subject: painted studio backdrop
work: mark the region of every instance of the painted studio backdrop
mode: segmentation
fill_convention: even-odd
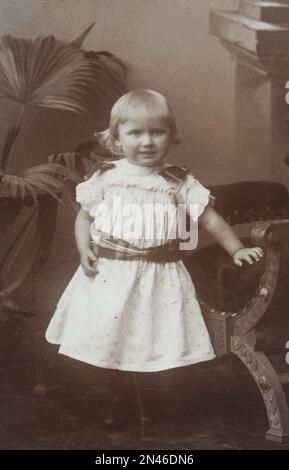
[[[167,97],[173,108],[181,140],[180,145],[171,147],[168,159],[172,164],[188,166],[205,187],[216,187],[218,206],[240,235],[246,234],[256,221],[288,217],[289,153],[289,1],[182,0],[0,0],[0,36],[6,38],[0,49],[4,67],[0,71],[4,91],[0,96],[0,139],[2,150],[0,177],[15,196],[15,178],[6,184],[5,174],[18,174],[40,164],[46,165],[50,155],[75,152],[85,143],[93,144],[94,133],[107,128],[110,105],[126,90],[146,88],[158,91]],[[22,307],[21,329],[28,332],[18,349],[29,352],[30,345],[40,342],[60,296],[79,263],[74,237],[75,207],[67,200],[64,205],[47,204],[40,198],[41,213],[38,221],[33,219],[33,192],[27,181],[36,181],[29,170],[24,184],[18,184],[19,198],[28,190],[27,211],[22,222],[28,234],[29,224],[34,224],[35,245],[28,257],[29,236],[19,244],[18,229],[3,223],[0,236],[2,251],[2,271],[0,279],[0,307],[15,315],[15,324]],[[281,255],[272,249],[270,265],[263,265],[263,272],[251,271],[234,298],[237,306],[225,312],[220,329],[214,327],[216,318],[211,319],[220,357],[231,352],[231,347],[247,368],[257,384],[266,408],[269,426],[261,428],[269,439],[282,442],[289,436],[289,414],[281,383],[288,383],[288,369],[281,378],[258,355],[249,363],[238,344],[228,339],[237,332],[242,336],[255,328],[255,314],[260,320],[271,300],[277,283],[279,265],[284,248]],[[73,43],[75,47],[71,53],[76,61],[87,60],[88,55],[101,72],[100,89],[108,88],[107,100],[100,103],[97,116],[75,113],[84,105],[67,103],[63,109],[52,105],[51,96],[45,96],[44,90],[25,89],[25,72],[21,71],[18,84],[12,80],[8,86],[4,79],[3,69],[13,71],[11,55],[2,52],[11,46],[20,56],[24,48],[10,38],[30,38],[53,35],[57,41],[53,47],[63,50],[63,60],[71,60],[65,45]],[[16,268],[19,286],[30,269],[29,279],[20,289],[22,297],[29,290],[28,302],[19,305],[4,289],[17,290],[12,281]],[[230,214],[219,201],[231,195],[237,206]],[[17,215],[20,209],[15,202],[7,204],[4,196],[3,212]],[[6,446],[30,447],[23,437],[7,440]],[[39,393],[46,393],[44,379],[36,358]],[[54,367],[58,358],[55,350],[45,345],[48,361]],[[31,364],[25,391],[33,389],[35,369]],[[9,354],[5,326],[3,331],[4,371]],[[68,168],[67,172],[59,169],[59,176],[67,178],[70,191],[75,182]],[[282,225],[276,236],[282,247],[289,228]],[[241,193],[231,193],[227,186],[241,182],[253,184],[241,187]],[[251,318],[237,324],[235,333],[232,328],[235,316],[243,316],[250,311]],[[222,276],[218,267],[213,281],[233,282],[232,278]],[[213,241],[203,233],[199,240],[201,249]],[[38,53],[42,60],[47,43],[38,41]],[[264,244],[266,229],[255,234],[256,241]],[[216,298],[227,301],[226,292],[216,289]],[[49,442],[54,449],[65,445],[61,439]],[[271,281],[258,283],[266,268]],[[251,363],[260,360],[260,366],[255,373]],[[244,349],[251,347],[253,343],[246,337]],[[42,170],[51,176],[54,166]],[[17,241],[9,247],[10,233]],[[73,373],[69,365],[63,364],[63,370]],[[34,326],[32,341],[28,321]],[[212,252],[217,266],[219,260],[217,252]],[[262,197],[265,202],[258,206],[255,201]],[[198,277],[201,286],[209,279]],[[96,87],[90,96],[98,97]],[[268,378],[274,376],[274,388]],[[41,175],[41,185],[48,181]],[[260,180],[269,186],[256,185]],[[212,307],[208,314],[214,316],[215,311]],[[54,180],[54,191],[60,189]],[[26,381],[19,375],[19,384]],[[31,56],[26,42],[28,60]]]

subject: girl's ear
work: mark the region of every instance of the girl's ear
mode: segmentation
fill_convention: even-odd
[[[112,146],[112,150],[114,154],[119,156],[123,156],[123,151],[122,146],[119,139],[117,138],[113,141]]]

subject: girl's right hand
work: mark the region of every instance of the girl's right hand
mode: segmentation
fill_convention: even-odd
[[[97,264],[98,258],[90,248],[86,248],[88,249],[83,250],[80,255],[80,259],[81,265],[85,275],[88,277],[92,277],[96,275],[99,271],[97,269]]]
[[[258,262],[263,257],[264,253],[264,251],[259,247],[255,247],[251,248],[242,248],[236,251],[233,257],[234,264],[238,266],[242,266],[243,265],[243,261],[245,261],[250,264],[252,264],[256,261]]]

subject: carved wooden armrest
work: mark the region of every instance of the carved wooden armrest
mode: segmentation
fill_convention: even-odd
[[[266,317],[266,313],[273,296],[276,292],[282,276],[281,262],[282,254],[286,252],[284,248],[289,239],[289,219],[280,220],[256,223],[251,233],[252,245],[262,246],[265,252],[262,266],[264,266],[261,271],[261,265],[253,264],[258,268],[259,272],[251,271],[255,278],[256,289],[244,306],[231,310],[221,309],[212,303],[207,302],[202,296],[199,299],[204,317],[208,327],[217,355],[221,355],[230,351],[230,336],[235,335],[239,336],[247,334],[252,331],[261,319]],[[243,274],[249,276],[252,266],[245,266]],[[234,267],[229,260],[228,269],[241,269]]]
[[[254,328],[265,314],[271,301],[273,296],[278,288],[277,284],[282,283],[283,270],[281,269],[282,255],[287,256],[284,248],[289,239],[289,219],[267,222],[257,223],[252,230],[251,235],[253,245],[263,246],[265,253],[265,270],[260,280],[258,289],[255,295],[242,311],[237,313],[233,327],[233,333],[239,335],[246,333]]]
[[[236,355],[248,370],[255,381],[262,396],[267,413],[269,425],[266,438],[274,441],[283,442],[289,440],[289,409],[283,386],[289,383],[289,375],[288,366],[285,361],[285,344],[284,335],[288,334],[289,317],[288,310],[289,236],[289,219],[276,220],[256,223],[251,233],[251,242],[253,246],[263,246],[265,254],[261,262],[239,268],[240,280],[244,275],[248,287],[249,295],[245,292],[239,293],[240,297],[245,298],[245,302],[240,308],[232,309],[226,308],[230,303],[222,303],[225,307],[223,311],[218,307],[214,306],[214,299],[219,297],[210,293],[221,282],[221,293],[228,291],[234,294],[234,282],[230,283],[230,277],[224,279],[223,274],[227,269],[229,275],[235,268],[229,259],[219,257],[219,252],[211,246],[207,247],[193,255],[188,267],[193,279],[197,277],[196,289],[200,291],[199,299],[215,353],[217,357],[230,353]],[[210,278],[213,282],[217,280],[207,296],[204,287],[209,285]],[[199,269],[204,261],[205,270]],[[235,289],[237,290],[240,283],[236,282]],[[288,296],[284,302],[284,294]]]

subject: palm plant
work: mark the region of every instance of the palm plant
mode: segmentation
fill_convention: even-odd
[[[16,119],[11,123],[0,152],[0,226],[0,320],[5,309],[9,312],[23,313],[23,301],[27,298],[35,285],[40,272],[40,267],[45,261],[52,246],[55,229],[57,210],[56,200],[60,200],[65,188],[62,180],[79,181],[80,177],[77,173],[79,164],[73,167],[55,159],[14,174],[9,171],[9,161],[18,138],[28,109],[32,107],[41,107],[85,115],[92,115],[95,123],[101,123],[103,116],[111,105],[125,90],[123,83],[125,68],[120,60],[106,51],[95,52],[82,50],[80,46],[93,25],[90,25],[81,35],[69,44],[58,40],[52,36],[38,37],[31,39],[16,38],[6,35],[0,38],[0,100],[10,100],[18,105],[18,113]],[[72,156],[76,159],[77,151]],[[83,157],[82,151],[79,159]]]
[[[96,52],[92,51],[88,52],[80,49],[82,42],[93,25],[90,25],[78,38],[69,44],[56,40],[53,36],[39,37],[32,39],[15,38],[8,35],[4,36],[0,39],[0,100],[9,99],[19,104],[19,111],[17,119],[12,123],[4,141],[0,155],[0,193],[23,198],[31,194],[35,201],[37,190],[45,191],[57,199],[62,185],[60,178],[67,178],[77,182],[78,178],[73,170],[55,162],[40,165],[27,169],[16,175],[11,175],[7,170],[10,157],[20,132],[27,108],[35,106],[72,112],[85,115],[91,114],[97,122],[111,103],[124,91],[123,79],[125,68],[121,61],[111,54],[105,51]]]

